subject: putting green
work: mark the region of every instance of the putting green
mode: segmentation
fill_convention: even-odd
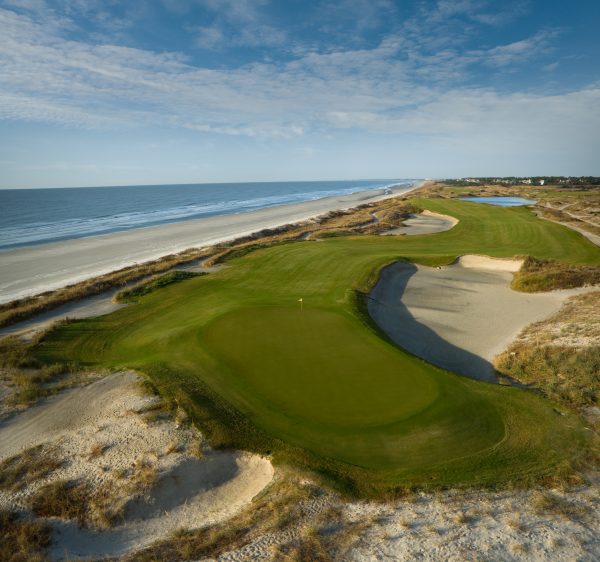
[[[574,417],[558,415],[551,403],[530,392],[472,381],[437,368],[393,346],[375,331],[363,314],[355,290],[365,290],[383,265],[400,258],[429,263],[446,263],[464,252],[506,256],[525,254],[584,263],[600,263],[600,250],[576,233],[555,224],[539,220],[526,208],[505,209],[449,200],[421,200],[417,203],[431,210],[455,216],[461,221],[452,231],[434,235],[407,237],[348,237],[293,243],[260,250],[234,260],[219,272],[168,287],[142,298],[140,303],[104,317],[74,322],[52,333],[36,351],[43,361],[71,360],[90,365],[137,368],[147,373],[164,393],[182,399],[214,444],[272,453],[276,459],[305,465],[358,493],[378,493],[397,486],[417,484],[488,483],[545,475],[574,456],[585,441],[585,432]],[[304,310],[300,311],[299,298],[303,298]]]

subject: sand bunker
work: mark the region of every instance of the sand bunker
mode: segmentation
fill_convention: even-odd
[[[442,232],[449,230],[455,226],[459,221],[455,218],[447,215],[443,215],[426,210],[417,215],[412,215],[409,219],[405,220],[402,227],[396,228],[382,234],[384,235],[413,235],[430,234]]]
[[[371,293],[368,308],[373,319],[388,335],[398,345],[436,365],[476,379],[494,381],[496,376],[491,362],[495,356],[504,350],[526,325],[549,317],[558,310],[566,298],[591,289],[574,289],[532,294],[516,292],[511,289],[512,272],[517,271],[521,262],[517,260],[499,260],[482,256],[464,256],[453,265],[440,268],[425,267],[399,262],[384,269],[378,282]]]
[[[142,394],[135,373],[127,372],[108,376],[85,387],[71,390],[15,416],[0,426],[0,461],[36,445],[53,445],[59,449],[66,464],[41,481],[35,482],[18,492],[0,491],[0,508],[23,509],[27,499],[44,484],[56,480],[84,480],[97,489],[115,482],[119,471],[132,470],[139,458],[151,463],[157,475],[157,482],[147,494],[114,499],[124,501],[124,520],[115,527],[105,531],[95,531],[79,527],[76,523],[57,520],[50,521],[55,531],[50,555],[55,559],[116,555],[142,547],[181,528],[196,528],[228,519],[250,502],[273,478],[273,469],[270,461],[259,456],[237,451],[215,451],[205,446],[202,458],[190,454],[190,445],[202,438],[192,427],[184,428],[170,420],[149,424],[140,413],[157,399]],[[105,445],[106,450],[96,458],[90,458],[90,450],[97,443]],[[128,489],[128,479],[136,477],[133,473],[122,482],[123,490]]]

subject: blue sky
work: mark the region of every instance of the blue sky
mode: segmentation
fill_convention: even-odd
[[[544,174],[600,175],[600,2],[596,0],[340,0],[336,1],[264,0],[0,0],[0,188],[205,182]]]

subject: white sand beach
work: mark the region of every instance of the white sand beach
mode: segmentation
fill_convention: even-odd
[[[334,210],[351,208],[408,192],[419,188],[422,184],[412,186],[359,192],[348,195],[331,197],[294,204],[273,207],[237,214],[205,218],[47,244],[0,252],[0,304],[5,302],[55,289],[128,266],[152,260],[193,247],[203,247],[250,234],[266,228],[272,228],[309,219]]]

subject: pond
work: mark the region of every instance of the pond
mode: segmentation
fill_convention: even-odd
[[[495,197],[464,197],[459,199],[466,201],[489,204],[506,207],[529,205],[537,203],[538,202],[534,200],[530,200],[518,197],[504,197],[499,196]]]

